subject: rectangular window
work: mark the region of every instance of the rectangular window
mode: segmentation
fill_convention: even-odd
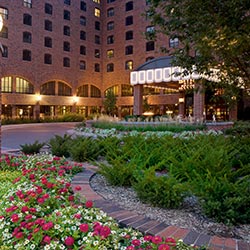
[[[86,40],[86,32],[84,31],[80,31],[80,39],[82,40]]]
[[[107,25],[107,30],[113,30],[114,28],[114,22],[112,21],[113,22],[108,22]]]
[[[95,71],[96,72],[100,72],[100,65],[101,64],[95,63],[94,67]]]
[[[133,24],[133,16],[129,16],[127,17],[126,17],[125,21],[125,25],[128,26]]]
[[[44,46],[50,48],[52,48],[52,38],[48,37],[45,37],[44,40]]]
[[[100,23],[101,22],[97,21],[95,23],[95,28],[96,30],[100,30]]]
[[[100,4],[100,0],[93,0],[93,2]]]
[[[52,64],[52,56],[49,54],[45,54],[44,57],[44,64]]]
[[[66,20],[70,20],[70,11],[66,10],[64,10],[64,19]]]
[[[99,8],[95,8],[94,10],[94,14],[96,17],[100,17],[101,13]]]
[[[153,51],[155,49],[155,45],[154,41],[150,41],[146,43],[146,51]]]
[[[63,30],[64,29],[63,33],[64,31],[64,35],[69,36],[70,36],[70,27],[68,26],[64,26]]]
[[[107,16],[110,17],[114,16],[114,8],[109,8],[107,11]]]
[[[32,24],[32,16],[28,14],[23,14],[23,24],[31,26]]]
[[[69,52],[70,50],[70,43],[68,42],[64,42],[63,45],[63,50]]]
[[[23,60],[26,61],[31,61],[31,51],[27,50],[23,50]]]
[[[112,63],[108,64],[107,65],[107,72],[113,72],[114,70],[114,64]]]
[[[87,7],[86,2],[82,1],[80,3],[80,8],[82,11],[86,11],[87,9]]]
[[[24,6],[28,8],[32,8],[32,0],[24,0],[23,3]]]
[[[8,9],[1,7],[0,8],[0,15],[2,15],[2,18],[6,20],[8,19]]]
[[[95,49],[95,55],[94,53],[95,57],[96,58],[100,58],[100,50],[99,49]]]
[[[12,91],[12,77],[2,77],[1,80],[1,90],[2,92],[11,93]]]
[[[80,25],[85,26],[86,26],[86,17],[82,16],[80,18]]]
[[[100,36],[95,35],[95,42],[96,44],[100,44],[101,42]]]
[[[2,57],[7,58],[8,58],[8,47],[4,45],[2,45]]]
[[[177,38],[170,38],[169,41],[169,47],[172,48],[177,48],[179,45],[179,39]]]
[[[66,57],[64,57],[63,60],[63,66],[66,67],[70,67],[70,59]]]
[[[107,57],[110,58],[114,57],[114,50],[112,49],[108,50],[107,51]]]
[[[71,0],[64,0],[64,4],[67,5],[71,5]]]
[[[32,41],[32,36],[30,32],[23,32],[23,42],[26,43],[31,43]]]
[[[52,31],[52,22],[49,20],[45,20],[44,26],[45,24],[45,30],[50,31]]]
[[[45,3],[45,13],[51,15],[52,15],[53,11],[53,6],[51,4],[47,3]]]
[[[114,36],[112,35],[110,36],[108,36],[107,39],[107,44],[113,44],[114,42]]]
[[[107,0],[107,3],[111,3],[116,1],[115,0]]]
[[[125,39],[128,40],[132,40],[133,38],[133,31],[127,31],[125,35]]]

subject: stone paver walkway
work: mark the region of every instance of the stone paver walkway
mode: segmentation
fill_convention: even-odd
[[[85,169],[82,173],[77,174],[73,179],[71,184],[74,191],[85,197],[88,200],[93,200],[95,207],[99,208],[106,212],[110,216],[117,220],[122,226],[129,226],[141,231],[146,234],[157,235],[164,237],[175,237],[181,239],[188,244],[193,244],[199,246],[208,246],[212,250],[250,250],[250,243],[239,240],[228,238],[224,238],[216,236],[211,236],[190,230],[188,229],[166,224],[166,223],[153,220],[137,214],[136,211],[129,211],[122,208],[116,205],[105,199],[93,190],[90,185],[90,179],[95,173],[97,169],[95,166],[88,165],[84,165]],[[82,190],[76,191],[75,189],[76,186],[80,186]]]

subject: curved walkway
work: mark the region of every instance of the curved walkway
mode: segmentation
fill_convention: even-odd
[[[250,243],[239,240],[228,238],[223,238],[216,236],[211,236],[190,230],[185,228],[181,228],[176,226],[168,225],[165,223],[153,220],[137,214],[135,211],[128,211],[105,199],[93,190],[90,185],[90,180],[97,170],[97,167],[88,164],[84,164],[85,171],[74,176],[71,183],[73,190],[78,193],[83,197],[94,202],[94,206],[101,209],[116,220],[122,226],[128,226],[138,230],[146,234],[157,235],[164,237],[175,237],[181,239],[188,244],[193,244],[199,246],[208,246],[212,250],[250,250]],[[75,186],[80,186],[82,190],[76,191]]]

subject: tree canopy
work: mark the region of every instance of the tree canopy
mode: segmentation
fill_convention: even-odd
[[[180,46],[173,49],[165,48],[167,52],[175,57],[174,64],[178,65],[191,71],[194,64],[199,72],[209,74],[211,69],[219,69],[220,74],[219,77],[222,81],[239,86],[243,85],[249,89],[250,87],[250,0],[148,0],[149,8],[147,11],[147,16],[155,27],[154,33],[150,32],[150,39],[157,39],[158,34],[162,33],[168,36],[172,39],[178,38],[180,42]]]

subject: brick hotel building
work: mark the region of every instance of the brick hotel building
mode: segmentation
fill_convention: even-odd
[[[131,72],[143,72],[139,77],[145,78],[145,71],[148,77],[160,67],[160,75],[169,64],[169,58],[160,52],[160,47],[173,47],[178,46],[178,40],[162,37],[155,41],[146,40],[144,34],[154,28],[147,19],[146,13],[148,1],[144,0],[41,0],[37,1],[33,0],[0,0],[0,13],[3,18],[4,26],[0,34],[0,40],[3,52],[0,58],[0,68],[2,99],[2,117],[26,117],[35,118],[47,116],[59,116],[71,112],[75,112],[87,116],[93,113],[103,111],[103,101],[108,90],[112,90],[117,97],[117,114],[120,118],[126,115],[139,114],[143,113],[143,100],[147,100],[150,110],[157,114],[187,115],[192,114],[198,118],[212,108],[219,118],[228,120],[230,113],[224,105],[215,107],[204,104],[204,95],[197,93],[193,95],[185,94],[185,87],[191,81],[170,81],[158,80],[149,84],[143,79],[138,81],[145,84],[131,84]],[[236,118],[236,113],[231,111],[231,118]]]

